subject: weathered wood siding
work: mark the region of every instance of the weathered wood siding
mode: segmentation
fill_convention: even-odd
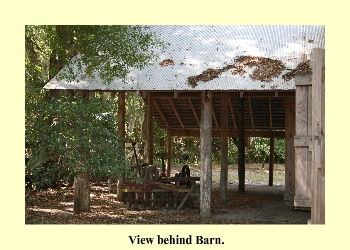
[[[311,213],[311,224],[325,224],[325,50],[321,49],[314,49],[311,65],[314,73],[312,79],[312,97],[313,101],[312,106],[312,139],[313,137],[312,146],[312,196]]]
[[[295,184],[295,150],[294,146],[295,126],[295,98],[291,99],[287,99],[284,104],[285,106],[285,192],[284,196],[285,204],[289,206],[294,206]]]
[[[296,121],[295,126],[296,132],[294,140],[295,152],[295,186],[294,207],[302,209],[310,209],[311,207],[311,147],[312,121],[311,117],[312,113],[312,92],[311,85],[312,83],[311,78],[312,74],[309,72],[302,72],[295,75],[296,91]]]

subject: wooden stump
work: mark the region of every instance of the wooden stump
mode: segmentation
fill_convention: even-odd
[[[74,182],[74,214],[78,214],[82,212],[90,212],[90,193],[89,178],[89,174],[88,172],[84,172],[75,177]]]

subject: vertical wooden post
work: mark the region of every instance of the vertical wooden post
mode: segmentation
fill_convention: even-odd
[[[168,156],[167,163],[167,174],[166,172],[167,177],[170,177],[171,168],[172,152],[172,131],[170,128],[167,133],[167,152]]]
[[[200,155],[201,159],[201,169],[200,176],[201,180],[200,195],[200,217],[211,217],[212,183],[212,116],[211,112],[212,102],[212,96],[211,92],[206,91],[202,93],[201,108],[200,137],[200,141],[201,151]]]
[[[312,181],[311,222],[313,224],[325,224],[325,49],[314,49],[311,66],[313,71],[312,82]]]
[[[125,109],[125,92],[118,92],[118,133],[121,138],[122,142],[122,152],[116,152],[120,154],[125,154],[125,116],[126,112]],[[124,176],[119,176],[118,178],[117,191],[117,195],[116,199],[117,201],[121,201],[122,199],[122,195],[121,186],[124,182]]]
[[[90,194],[89,177],[89,173],[87,172],[83,172],[74,178],[74,214],[78,214],[82,212],[90,212]]]
[[[273,186],[273,179],[274,163],[274,153],[275,143],[275,139],[274,132],[271,132],[270,143],[270,153],[269,170],[269,186]]]
[[[222,93],[221,96],[221,162],[220,183],[220,187],[221,203],[225,204],[227,201],[227,191],[228,169],[228,103],[229,99],[228,97],[228,93]]]
[[[238,189],[239,193],[244,193],[245,191],[245,144],[244,137],[245,139],[244,132],[244,97],[240,95],[239,102],[239,121],[238,132],[239,144],[238,151],[239,156],[238,163],[238,170],[239,184]]]
[[[125,106],[125,92],[118,92],[118,132],[119,134],[122,138],[123,147],[125,150],[125,140],[124,140],[126,132],[125,131],[125,113],[126,115]]]
[[[154,112],[153,109],[154,101],[154,97],[153,93],[149,92],[148,95],[147,114],[147,153],[149,166],[153,164],[153,140],[154,136],[153,121]]]
[[[311,209],[311,154],[311,125],[312,121],[311,116],[312,109],[311,86],[312,84],[311,79],[312,75],[311,72],[300,72],[295,75],[296,95],[296,132],[294,140],[295,152],[295,189],[294,206],[298,209]]]
[[[284,196],[285,204],[289,206],[294,206],[295,184],[295,150],[294,146],[295,126],[295,99],[288,99],[284,101],[285,111],[285,191]]]

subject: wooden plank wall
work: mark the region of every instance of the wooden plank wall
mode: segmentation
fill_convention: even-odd
[[[311,66],[313,70],[312,85],[312,97],[313,101],[312,106],[312,136],[313,140],[312,145],[312,193],[311,216],[311,224],[325,224],[325,49],[314,49]]]
[[[300,72],[295,76],[296,92],[296,121],[295,126],[296,132],[294,140],[295,152],[295,186],[294,207],[301,209],[311,209],[311,147],[310,149],[311,143],[312,121],[311,117],[312,109],[312,90],[311,86],[312,82],[311,80],[312,72]]]
[[[295,99],[293,98],[285,100],[284,106],[285,104],[285,191],[284,196],[285,204],[289,206],[294,206],[295,184],[295,150],[294,146],[295,126]]]

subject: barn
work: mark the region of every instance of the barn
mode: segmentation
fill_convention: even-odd
[[[311,209],[311,224],[325,224],[325,130],[324,123],[325,29],[324,25],[235,25],[231,26],[217,25],[162,25],[150,27],[151,31],[159,38],[169,44],[165,49],[159,50],[157,59],[143,69],[131,69],[126,79],[115,79],[108,84],[103,84],[97,75],[93,77],[78,72],[76,64],[80,56],[73,58],[71,65],[77,74],[77,78],[69,81],[59,75],[68,68],[64,68],[43,87],[52,93],[60,91],[78,91],[82,93],[108,91],[114,95],[118,94],[119,108],[119,132],[125,135],[125,92],[138,92],[147,104],[147,141],[148,163],[153,164],[153,118],[159,126],[167,131],[169,141],[175,136],[200,136],[201,162],[200,216],[211,217],[212,137],[221,137],[221,182],[220,186],[221,198],[223,202],[227,199],[228,137],[237,137],[242,144],[245,137],[271,137],[271,154],[273,154],[274,138],[285,138],[286,155],[285,174],[285,204],[300,209]],[[239,148],[239,191],[245,193],[245,176],[244,143]],[[270,176],[269,185],[273,185],[273,160],[269,164]],[[167,175],[171,168],[171,158],[168,158]],[[167,150],[170,156],[172,150],[170,145]]]

